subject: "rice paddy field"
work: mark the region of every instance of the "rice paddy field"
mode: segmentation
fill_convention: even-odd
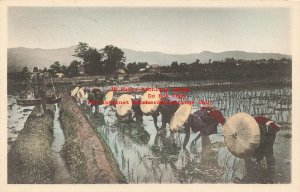
[[[154,126],[153,121],[151,116],[144,116],[142,123],[133,122],[129,123],[119,122],[116,117],[114,108],[108,108],[101,114],[94,114],[92,110],[82,105],[82,109],[85,113],[96,130],[106,141],[128,183],[291,183],[291,167],[292,109],[292,98],[291,87],[274,87],[270,88],[266,87],[255,88],[250,86],[242,89],[226,90],[221,88],[214,90],[193,90],[187,93],[185,100],[194,101],[193,112],[200,108],[198,101],[209,101],[221,110],[227,120],[231,115],[240,112],[244,112],[254,116],[258,115],[262,115],[274,120],[277,124],[281,125],[281,130],[278,134],[274,146],[274,154],[276,161],[276,167],[275,174],[270,174],[264,169],[257,169],[250,179],[245,180],[245,174],[244,161],[233,156],[227,149],[224,143],[222,126],[218,126],[218,133],[210,136],[212,143],[212,148],[210,154],[203,157],[202,153],[201,138],[195,143],[190,143],[197,135],[197,133],[192,133],[186,150],[181,149],[185,134],[182,132],[171,134],[168,128],[164,131],[157,132]],[[197,82],[146,82],[148,83],[126,84],[121,86],[142,87],[186,87],[197,85]],[[267,164],[263,162],[263,168]]]
[[[276,161],[276,167],[275,174],[270,174],[264,169],[257,169],[250,179],[245,179],[246,173],[243,160],[235,157],[228,151],[224,143],[223,128],[219,125],[217,134],[211,135],[212,147],[209,155],[203,156],[201,142],[201,138],[195,143],[191,143],[198,133],[192,133],[186,151],[182,147],[185,134],[181,131],[174,134],[170,133],[168,126],[164,131],[157,131],[151,116],[144,116],[141,123],[135,122],[127,123],[117,121],[115,108],[109,107],[98,114],[93,113],[94,110],[83,104],[79,104],[98,134],[105,140],[121,171],[124,175],[128,183],[291,183],[291,150],[292,128],[292,90],[290,86],[271,86],[252,86],[230,89],[225,88],[221,85],[230,85],[230,82],[172,81],[174,82],[152,82],[123,84],[118,86],[139,88],[144,87],[169,88],[169,95],[175,94],[170,87],[196,87],[200,85],[219,85],[215,88],[205,89],[193,89],[189,92],[181,93],[185,95],[184,101],[194,101],[193,112],[200,108],[199,101],[208,101],[221,110],[226,119],[238,112],[244,112],[253,115],[263,115],[273,120],[282,127],[277,135],[274,147],[274,154]],[[14,95],[8,95],[8,129],[7,133],[8,151],[22,129],[27,118],[34,107],[21,107],[16,104]],[[59,133],[54,139],[53,146],[54,156],[60,152],[55,147],[64,143],[63,135],[59,127],[58,109],[55,114],[54,127]],[[67,178],[68,174],[63,174],[56,176],[56,183],[65,183],[59,178]],[[104,90],[108,90],[112,87],[104,87]],[[131,92],[132,95],[143,94]],[[161,124],[160,116],[157,123]],[[264,160],[263,167],[267,166]],[[121,94],[119,93],[114,97],[116,98]],[[64,162],[59,158],[59,162]]]

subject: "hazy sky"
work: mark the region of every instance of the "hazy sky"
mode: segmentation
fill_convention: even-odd
[[[289,28],[290,14],[288,8],[115,8],[67,8],[17,7],[10,7],[8,11],[8,47],[15,47],[46,48],[60,48],[78,44],[79,41],[86,42],[92,47],[102,48],[106,45],[111,44],[123,48],[127,48],[142,51],[157,51],[167,53],[198,53],[205,50],[209,51],[218,52],[230,50],[238,50],[254,52],[275,52],[279,53],[290,54],[290,41]]]

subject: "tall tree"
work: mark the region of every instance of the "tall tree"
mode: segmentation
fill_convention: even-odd
[[[174,72],[178,72],[179,68],[178,62],[177,61],[173,61],[171,64],[172,71]]]
[[[102,56],[101,52],[96,49],[89,47],[90,46],[86,43],[79,42],[75,50],[75,54],[73,56],[77,57],[83,60],[83,62],[85,69],[85,73],[89,75],[99,75],[103,74],[103,69]]]
[[[61,66],[59,62],[60,61],[57,61],[55,62],[51,65],[50,66],[49,73],[53,76],[55,76],[55,74],[60,72],[61,70]]]
[[[180,63],[179,68],[178,68],[180,72],[187,72],[188,69],[188,65],[185,63]]]
[[[162,73],[170,73],[171,72],[171,68],[168,64],[168,66],[161,66],[160,68]]]
[[[73,60],[70,65],[67,69],[67,75],[70,77],[74,77],[79,75],[79,68],[80,62],[76,60]]]
[[[137,66],[136,62],[131,63],[127,64],[127,68],[129,72],[129,73],[134,74],[132,73],[137,73],[139,71],[138,64]]]
[[[146,62],[138,62],[137,67],[138,65],[138,69],[147,68],[145,67],[149,64]]]
[[[103,74],[103,68],[102,55],[97,49],[89,48],[87,52],[85,57],[86,57],[84,61],[85,67],[85,73],[91,75],[99,75]]]
[[[75,53],[75,54],[71,56],[74,56],[80,58],[84,60],[85,56],[86,58],[86,53],[89,49],[90,48],[88,44],[83,42],[78,42],[80,43],[76,46]]]
[[[107,45],[101,50],[103,54],[104,59],[103,61],[104,65],[103,68],[105,73],[107,74],[111,74],[115,72],[117,70],[115,69],[121,68],[125,66],[126,57],[124,56],[124,52],[120,49],[119,48],[112,45]]]

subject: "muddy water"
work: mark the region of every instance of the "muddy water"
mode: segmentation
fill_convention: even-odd
[[[218,134],[212,135],[210,137],[212,141],[212,151],[208,156],[204,157],[201,152],[201,138],[194,144],[190,143],[198,134],[192,134],[186,150],[183,150],[181,146],[185,135],[182,133],[170,134],[168,129],[164,132],[157,132],[153,125],[152,117],[144,117],[143,123],[119,123],[115,117],[115,111],[109,107],[102,116],[92,114],[90,110],[84,110],[91,122],[106,141],[110,148],[119,165],[120,169],[126,177],[129,183],[220,183],[239,182],[245,176],[244,162],[231,154],[224,145],[224,140],[222,134],[222,127],[218,127]],[[278,133],[274,146],[274,154],[276,161],[276,168],[275,175],[270,176],[266,176],[264,172],[257,171],[256,182],[266,182],[262,179],[267,178],[277,183],[290,183],[291,179],[291,94],[291,88],[263,90],[258,89],[243,91],[200,91],[187,94],[187,100],[209,100],[213,102],[215,106],[221,109],[226,118],[235,113],[241,111],[249,113],[253,115],[265,115],[279,123],[283,129]],[[8,148],[12,141],[16,139],[18,133],[22,128],[33,107],[24,108],[16,105],[13,96],[8,96]],[[68,183],[68,172],[66,171],[64,163],[59,154],[61,147],[64,142],[64,138],[58,120],[58,107],[55,114],[54,127],[54,132],[55,138],[52,149],[56,162],[56,183]],[[194,112],[200,106],[195,104]]]
[[[126,177],[129,183],[216,183],[224,183],[223,175],[226,173],[225,165],[218,161],[218,156],[226,156],[230,155],[224,146],[222,146],[217,142],[222,139],[222,135],[215,135],[212,139],[214,144],[212,153],[207,158],[202,158],[201,153],[201,139],[195,145],[191,145],[191,142],[198,134],[192,134],[188,146],[188,150],[183,150],[181,147],[185,135],[180,133],[172,134],[168,131],[158,133],[153,125],[152,117],[144,117],[144,121],[142,124],[136,123],[132,123],[128,125],[124,123],[116,123],[115,113],[112,109],[107,109],[102,117],[96,117],[92,114],[88,113],[91,121],[98,129],[99,132],[104,138],[110,147],[119,165],[121,170]],[[101,122],[98,121],[102,118]]]
[[[157,132],[153,124],[152,118],[144,116],[143,123],[119,123],[115,116],[115,112],[112,108],[108,108],[103,115],[98,115],[92,114],[90,110],[84,110],[91,122],[106,141],[117,161],[121,170],[126,177],[129,183],[213,183],[248,182],[243,180],[245,174],[244,161],[233,156],[227,149],[224,144],[224,139],[222,135],[222,126],[218,127],[218,134],[211,135],[212,145],[211,153],[207,156],[203,156],[201,152],[202,148],[200,139],[195,143],[190,143],[198,134],[192,134],[186,150],[181,148],[185,135],[182,133],[170,134],[169,130]],[[290,89],[284,89],[216,92],[194,92],[187,95],[188,99],[195,100],[209,100],[213,102],[215,106],[221,109],[226,118],[237,112],[243,111],[253,115],[266,115],[282,125],[282,130],[277,134],[277,138],[274,147],[274,153],[276,161],[276,168],[275,175],[266,175],[263,169],[257,170],[256,174],[250,182],[263,182],[290,183],[291,167],[291,106]],[[196,104],[192,111],[196,111],[199,106]]]
[[[7,109],[8,120],[7,125],[7,133],[8,151],[6,152],[9,152],[11,145],[16,139],[18,137],[18,133],[24,128],[24,124],[31,113],[34,107],[30,106],[31,107],[22,107],[17,105],[16,102],[15,97],[11,95],[8,95],[8,97],[7,104],[8,102]]]
[[[16,101],[14,96],[8,95],[8,104],[7,108],[8,114],[8,130],[7,134],[8,148],[8,152],[9,152],[11,144],[17,139],[19,131],[20,131],[24,128],[24,124],[31,113],[34,107],[33,106],[27,107],[23,107],[16,105]],[[54,139],[52,145],[52,154],[56,163],[55,164],[55,174],[54,183],[70,183],[70,175],[67,169],[64,161],[59,153],[65,141],[64,135],[60,125],[59,119],[59,108],[56,106],[54,121],[54,130],[53,128]]]
[[[54,183],[71,183],[71,179],[70,174],[67,168],[64,160],[61,156],[60,152],[64,143],[65,143],[65,139],[63,131],[60,124],[59,117],[59,108],[56,103],[56,107],[54,119],[54,130],[53,135],[54,133],[54,139],[52,145],[52,154],[54,158],[55,162],[55,172]]]

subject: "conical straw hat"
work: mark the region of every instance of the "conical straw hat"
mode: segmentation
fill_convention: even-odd
[[[83,87],[79,89],[77,93],[77,97],[79,100],[79,98],[83,99],[87,99],[86,94],[84,92],[84,87]]]
[[[120,96],[117,100],[116,108],[117,114],[121,117],[126,117],[129,113],[132,107],[132,96],[127,94],[124,94]]]
[[[103,105],[104,107],[109,105],[113,98],[113,91],[108,91],[110,92],[107,92],[103,100]]]
[[[229,118],[227,122],[225,123],[224,128],[224,135],[225,143],[229,151],[235,156],[239,158],[242,158],[251,157],[255,151],[258,147],[260,142],[260,131],[259,126],[255,119],[250,115],[245,113],[237,113]]]
[[[72,91],[71,89],[71,96],[74,97],[75,97],[75,96],[77,93],[79,89],[79,87],[75,87]]]
[[[142,97],[141,102],[141,103],[140,107],[142,112],[146,115],[150,115],[156,111],[159,105],[160,99],[160,91],[158,90],[147,90]],[[150,97],[147,95],[154,95],[154,97]]]
[[[177,110],[173,116],[170,122],[170,129],[173,131],[178,131],[183,125],[187,120],[189,116],[191,113],[192,109],[192,105],[188,104],[182,104]]]

